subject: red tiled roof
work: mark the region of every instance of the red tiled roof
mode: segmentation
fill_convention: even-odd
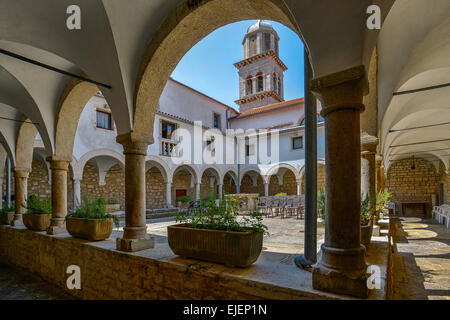
[[[290,108],[303,108],[304,106],[304,97],[303,97],[291,100],[260,107],[247,110],[241,113],[237,116],[232,118],[230,118],[230,120],[234,120],[248,117],[263,113],[273,112],[277,111],[281,109]]]

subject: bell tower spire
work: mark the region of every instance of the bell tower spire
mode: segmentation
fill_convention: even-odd
[[[239,71],[239,79],[240,97],[236,102],[240,107],[241,112],[254,108],[275,103],[284,101],[284,82],[283,84],[284,72],[287,68],[279,57],[279,42],[280,38],[270,23],[258,19],[257,22],[249,27],[242,43],[244,50],[244,60],[233,64]]]

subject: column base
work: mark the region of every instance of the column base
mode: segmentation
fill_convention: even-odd
[[[24,227],[25,225],[23,223],[22,218],[18,219],[13,219],[10,223],[11,226],[20,227]]]
[[[120,251],[131,252],[141,251],[142,250],[154,248],[155,244],[155,242],[154,237],[150,237],[149,235],[146,235],[146,238],[135,239],[131,239],[117,238],[116,241],[116,249]]]
[[[59,234],[68,233],[67,229],[66,229],[65,225],[61,226],[50,226],[47,230],[47,234],[50,235],[55,235]]]
[[[319,262],[313,266],[312,277],[313,288],[319,290],[340,294],[348,295],[367,299],[369,292],[367,285],[367,280],[369,276],[367,273],[367,265],[364,261],[365,249],[363,246],[353,249],[340,249],[327,247],[322,244],[322,253]]]

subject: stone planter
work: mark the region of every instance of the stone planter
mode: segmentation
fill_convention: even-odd
[[[67,230],[72,237],[77,238],[94,241],[105,240],[111,235],[113,227],[113,218],[101,219],[90,219],[69,217],[66,221],[66,226]]]
[[[0,225],[10,225],[12,220],[13,220],[15,212],[0,212]]]
[[[368,249],[370,245],[373,229],[373,225],[371,224],[367,224],[369,225],[362,225],[360,226],[361,232],[361,244],[362,244]]]
[[[50,226],[50,220],[52,216],[52,214],[32,214],[26,213],[22,215],[23,223],[29,230],[36,231],[43,231],[47,230]]]
[[[120,204],[106,204],[106,213],[108,213],[120,211]]]
[[[168,242],[170,247],[175,254],[185,258],[192,258],[209,261],[222,264],[233,267],[247,267],[256,261],[262,251],[263,233],[241,232],[236,232],[191,228],[186,226],[186,224],[180,224],[168,226]]]

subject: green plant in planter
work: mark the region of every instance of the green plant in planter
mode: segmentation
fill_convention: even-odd
[[[12,206],[7,207],[9,206],[4,206],[0,212],[15,212],[15,208],[13,204],[10,205]]]
[[[91,201],[88,200],[85,196],[80,206],[76,208],[75,212],[67,215],[66,219],[70,217],[76,218],[93,219],[106,219],[110,218],[113,219],[114,223],[117,228],[119,227],[119,220],[117,216],[110,214],[106,214],[106,207],[105,200],[101,198],[96,198]]]
[[[317,208],[319,216],[324,222],[325,220],[325,193],[323,189],[321,189],[318,191],[317,200]]]
[[[255,211],[244,217],[238,222],[239,210],[239,203],[234,197],[227,197],[219,201],[219,205],[217,205],[215,200],[211,199],[202,204],[203,208],[201,209],[196,209],[194,215],[189,215],[186,213],[179,213],[173,214],[176,218],[176,222],[183,223],[192,228],[216,230],[240,232],[267,233],[267,227],[263,223],[263,214]]]
[[[51,214],[52,210],[52,205],[51,198],[42,198],[38,196],[34,195],[32,195],[28,197],[26,206],[24,206],[27,210],[28,215],[29,214]]]
[[[392,195],[387,189],[383,189],[385,190],[380,190],[377,194],[376,201],[375,214],[375,218],[377,222],[380,218],[380,214],[383,210],[385,207],[387,202],[391,199]]]
[[[365,199],[361,201],[361,208],[360,219],[361,225],[368,225],[373,217],[373,210],[376,204],[376,199],[372,199],[367,195]]]
[[[283,196],[287,196],[287,193],[281,192],[279,194],[278,192],[275,196],[279,197]]]
[[[191,201],[191,197],[187,195],[183,196],[181,196],[176,198],[177,203],[178,202],[187,203],[190,201]]]

